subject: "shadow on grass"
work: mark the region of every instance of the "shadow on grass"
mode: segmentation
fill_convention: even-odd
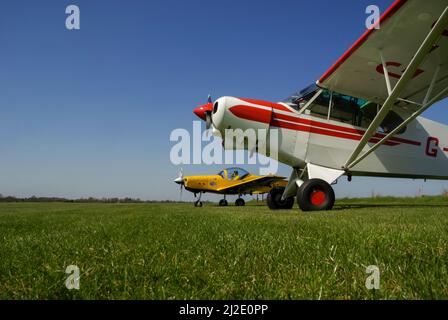
[[[448,208],[448,203],[423,203],[419,202],[413,203],[361,203],[363,202],[355,203],[340,203],[339,204],[337,200],[332,210],[337,211],[350,209],[387,208]],[[209,207],[223,208],[232,207],[238,208],[257,207],[267,207],[267,204],[263,202],[256,203],[252,202],[247,202],[245,207],[239,207],[231,203],[226,207],[221,207],[216,203],[208,202],[203,205]],[[297,208],[295,203],[294,208]]]
[[[406,204],[400,203],[393,204],[389,203],[373,204],[362,203],[342,204],[338,204],[336,203],[333,209],[334,210],[360,209],[367,208],[439,208],[448,208],[448,204],[443,204],[439,203],[434,204],[428,203],[427,204],[423,203]]]

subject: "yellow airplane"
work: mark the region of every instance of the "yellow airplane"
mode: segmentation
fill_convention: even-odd
[[[262,176],[253,175],[243,169],[234,167],[225,169],[216,175],[200,176],[184,176],[181,170],[180,176],[173,181],[188,191],[194,193],[195,197],[199,194],[198,200],[194,203],[195,207],[202,207],[201,197],[203,193],[212,193],[224,195],[224,199],[220,199],[219,206],[228,206],[226,195],[237,195],[239,196],[235,203],[236,206],[245,206],[245,201],[240,197],[243,195],[262,194],[269,193],[268,198],[268,205],[276,206],[276,209],[290,209],[293,205],[293,201],[281,201],[281,197],[288,182],[286,181],[284,177],[272,175]]]

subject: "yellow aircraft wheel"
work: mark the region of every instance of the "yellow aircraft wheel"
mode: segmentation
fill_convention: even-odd
[[[273,188],[269,193],[267,198],[267,202],[268,206],[271,210],[288,209],[292,209],[292,208],[294,204],[294,197],[291,197],[284,200],[281,199],[285,188],[281,187],[283,188]]]
[[[203,205],[202,201],[196,201],[194,204],[195,207],[202,207]]]

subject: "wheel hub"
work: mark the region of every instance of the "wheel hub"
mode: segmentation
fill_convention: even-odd
[[[318,206],[322,205],[326,200],[326,194],[321,190],[316,189],[315,191],[314,189],[310,196],[310,201],[313,205]]]

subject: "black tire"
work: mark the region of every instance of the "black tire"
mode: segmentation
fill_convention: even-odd
[[[228,204],[227,200],[223,199],[222,198],[219,202],[219,206],[228,206]]]
[[[292,209],[292,208],[294,204],[294,197],[291,197],[286,199],[282,201],[281,198],[285,189],[286,188],[272,188],[267,197],[267,201],[268,207],[272,210],[288,209]]]
[[[319,179],[310,179],[302,184],[297,193],[297,202],[299,206],[302,211],[317,211],[330,210],[333,208],[335,201],[335,196],[333,188],[328,183],[323,180]]]
[[[195,207],[202,207],[203,205],[204,204],[200,201],[196,201],[194,204]]]
[[[235,201],[235,205],[238,206],[245,206],[245,202],[244,199],[240,198],[239,198]]]

